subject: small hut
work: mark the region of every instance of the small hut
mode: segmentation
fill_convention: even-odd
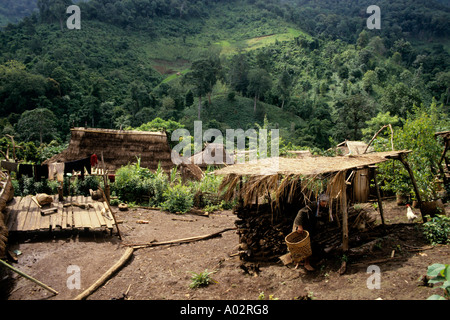
[[[405,157],[411,151],[393,151],[352,156],[340,157],[313,157],[301,159],[287,158],[273,158],[260,160],[256,163],[238,164],[215,171],[215,174],[225,176],[221,188],[225,193],[226,200],[237,198],[239,204],[235,211],[240,219],[237,223],[242,248],[241,259],[269,259],[282,254],[286,247],[282,245],[296,214],[302,201],[304,206],[320,192],[317,187],[324,187],[330,198],[330,219],[334,219],[342,230],[342,249],[346,252],[349,248],[349,229],[348,208],[349,198],[347,194],[348,187],[355,172],[395,158],[402,162],[408,170],[414,183],[414,178]],[[377,195],[382,222],[384,225],[383,209],[380,195],[377,191]],[[269,211],[266,221],[261,218],[264,209]],[[280,239],[268,246],[270,236]],[[260,200],[261,196],[265,196],[268,204],[261,204]],[[262,235],[259,230],[261,226],[265,228]],[[337,210],[333,212],[333,201]],[[253,241],[258,235],[260,241]],[[250,221],[256,219],[256,224]],[[415,187],[416,195],[419,190]],[[283,227],[288,223],[287,229]],[[290,207],[294,202],[294,208]],[[321,185],[323,181],[327,182]]]
[[[45,161],[44,164],[59,162],[75,161],[96,154],[99,158],[103,154],[106,170],[111,173],[114,172],[121,167],[134,162],[140,157],[140,166],[153,170],[157,170],[159,163],[165,172],[169,170],[174,166],[171,159],[171,151],[166,133],[162,132],[149,132],[83,128],[73,128],[71,131],[71,139],[68,148],[61,153]]]
[[[365,142],[361,141],[349,141],[347,140],[337,145],[337,150],[341,152],[343,156],[350,155],[360,155],[365,153],[368,146]],[[368,152],[373,152],[373,148],[371,146],[367,151]]]
[[[223,144],[211,143],[206,145],[203,151],[198,153],[194,155],[190,158],[190,163],[198,165],[201,169],[205,170],[208,166],[221,167],[231,165],[235,163],[233,155],[227,152]]]

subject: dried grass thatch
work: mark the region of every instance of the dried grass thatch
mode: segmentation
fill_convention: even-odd
[[[313,157],[300,159],[284,158],[273,158],[261,160],[255,163],[238,164],[215,171],[216,175],[225,175],[220,189],[225,191],[224,198],[228,200],[238,196],[244,206],[251,204],[260,195],[267,194],[270,198],[274,197],[273,205],[279,206],[281,201],[292,202],[293,198],[298,196],[299,191],[303,194],[305,199],[309,199],[313,196],[317,197],[318,193],[326,189],[331,198],[338,198],[344,188],[346,171],[353,169],[373,165],[397,158],[402,154],[409,153],[409,151],[397,151],[393,152],[374,153],[354,156],[338,157]]]
[[[209,143],[211,144],[207,144],[204,150],[194,155],[190,159],[190,163],[198,165],[200,168],[205,169],[209,166],[223,167],[235,163],[233,155],[227,152],[223,144],[213,143]]]
[[[364,154],[368,146],[365,142],[361,141],[347,141],[347,140],[337,145],[337,149],[342,151],[343,156],[344,155],[360,155]],[[369,146],[368,152],[373,152],[373,148]]]
[[[99,157],[103,153],[106,168],[109,172],[113,172],[121,167],[134,162],[139,158],[141,166],[152,170],[156,170],[160,162],[164,170],[168,171],[174,166],[171,159],[171,151],[168,142],[167,135],[163,132],[148,132],[99,129],[73,128],[71,131],[71,139],[68,149],[57,155],[45,161],[44,164],[59,162],[73,161],[85,158],[95,154]]]

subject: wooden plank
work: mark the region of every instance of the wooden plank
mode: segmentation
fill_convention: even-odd
[[[94,201],[93,204],[94,209],[101,227],[106,227],[106,218],[103,217],[101,213],[101,208],[102,210],[101,204],[100,202]]]
[[[93,202],[90,197],[88,198],[86,198],[86,203],[89,204],[89,208],[88,213],[90,217],[91,224],[93,229],[96,229],[101,228],[101,224],[98,219],[95,209],[93,207]]]
[[[91,221],[89,213],[89,209],[86,207],[85,209],[81,209],[81,217],[82,225],[84,228],[88,228],[91,229],[92,227]],[[83,196],[80,196],[79,199],[79,203],[82,204],[87,205],[87,198]]]
[[[73,228],[74,224],[73,215],[73,206],[67,206],[66,209],[67,216],[66,223],[66,227],[69,228]],[[73,201],[73,197],[72,196],[68,196],[67,199],[67,204],[69,204]]]
[[[40,209],[38,205],[33,201],[31,201],[31,203],[29,207],[27,217],[23,227],[22,231],[34,231],[39,229],[40,225],[40,219],[39,221],[40,215]]]
[[[22,197],[15,197],[11,202],[9,207],[8,208],[9,213],[8,216],[6,224],[9,231],[10,230],[11,230],[17,219],[18,212],[20,211],[21,207],[21,205]]]
[[[28,214],[28,211],[31,205],[32,201],[31,196],[28,196],[21,200],[20,212],[18,212],[15,228],[12,230],[17,231],[22,231]]]
[[[75,228],[82,228],[83,226],[81,218],[82,211],[83,210],[76,206],[72,206],[73,222],[74,229]],[[73,198],[72,196],[72,201],[75,202],[79,203],[80,201],[78,196],[74,196]]]
[[[112,229],[113,227],[113,218],[110,212],[109,211],[108,207],[105,201],[101,202],[101,210],[105,209],[106,210],[106,214],[105,220],[107,227],[107,228]],[[110,219],[106,218],[109,217]]]
[[[59,228],[61,229],[62,227],[63,213],[63,202],[59,201],[59,197],[60,196],[56,195],[54,197],[54,205],[57,209],[57,213],[52,215],[52,228],[54,229]]]

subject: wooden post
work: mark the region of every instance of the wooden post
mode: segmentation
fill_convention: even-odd
[[[421,212],[423,222],[426,222],[427,220],[424,215],[422,211],[422,201],[418,187],[411,168],[409,164],[404,157],[404,154],[400,154],[399,158],[398,158],[402,163],[408,172],[411,180],[413,184],[414,190]]]
[[[348,223],[348,218],[347,197],[347,186],[345,178],[346,176],[346,171],[342,173],[343,185],[341,192],[341,200],[342,222],[342,226],[343,236],[342,240],[343,244],[343,251],[346,252],[349,250],[349,244]]]
[[[113,217],[114,223],[115,223],[118,234],[120,240],[122,240],[122,237],[119,228],[114,212],[113,212],[108,199],[106,199],[106,196],[104,191],[99,185],[99,190],[101,191],[102,195],[106,202],[110,212]]]
[[[385,226],[385,222],[384,217],[383,206],[380,191],[377,179],[377,166],[374,166],[370,168],[373,168],[374,170],[374,180],[376,191],[378,201],[378,205],[380,213],[382,224],[384,226]]]
[[[38,285],[50,292],[56,295],[58,295],[58,292],[50,287],[39,281],[21,271],[15,268],[2,260],[0,260],[0,264],[1,264],[20,275]]]

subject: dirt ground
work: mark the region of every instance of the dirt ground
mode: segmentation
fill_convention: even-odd
[[[219,237],[192,243],[135,250],[131,260],[104,285],[91,295],[87,300],[257,300],[264,292],[264,299],[292,300],[296,299],[339,300],[422,300],[439,291],[424,284],[423,277],[432,263],[450,263],[450,245],[432,247],[425,241],[420,226],[422,222],[408,223],[406,217],[406,208],[397,206],[392,200],[384,203],[387,227],[386,232],[372,248],[358,254],[349,253],[347,270],[344,275],[339,274],[342,255],[332,255],[311,259],[316,271],[307,273],[303,268],[295,269],[293,265],[284,266],[281,262],[250,264],[244,264],[257,272],[246,272],[242,266],[244,262],[236,255],[238,251],[238,236],[235,230],[225,232]],[[124,222],[118,225],[124,240],[119,240],[116,233],[92,232],[72,234],[52,233],[16,236],[10,237],[10,250],[19,250],[18,262],[13,265],[58,291],[59,295],[54,295],[29,281],[10,272],[4,273],[0,282],[1,298],[5,300],[71,300],[100,278],[109,268],[117,262],[126,250],[125,244],[135,244],[178,239],[209,234],[235,227],[236,216],[230,211],[214,213],[208,217],[192,214],[178,215],[140,208],[117,213],[117,219]],[[190,289],[192,272],[200,273],[206,270],[215,272],[211,275],[215,283],[203,288]],[[369,265],[377,265],[381,272],[379,289],[368,289],[367,282],[372,273],[367,273]],[[77,266],[80,271],[81,288],[68,289],[68,281],[73,274],[69,266]],[[368,205],[367,209],[379,219],[379,214]],[[149,224],[139,224],[139,220],[147,220]],[[394,250],[394,258],[390,258]]]

